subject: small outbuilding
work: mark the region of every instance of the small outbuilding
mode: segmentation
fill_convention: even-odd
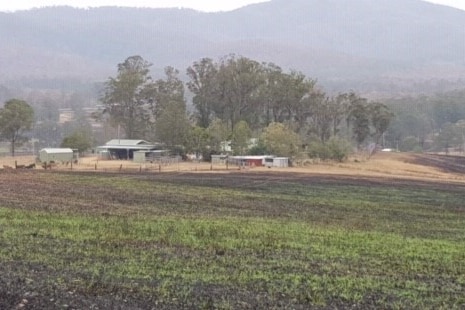
[[[218,165],[220,164],[225,165],[228,159],[228,155],[211,155],[211,163],[214,165]]]
[[[272,167],[276,167],[285,168],[289,167],[289,158],[287,157],[269,157],[265,159],[265,166],[270,168]]]
[[[274,157],[273,160],[273,167],[285,168],[289,167],[289,158],[285,157]]]
[[[144,140],[120,139],[114,139],[101,146],[97,147],[97,153],[101,159],[124,159],[128,160],[134,158],[134,153],[138,151],[150,151],[155,150],[159,147]]]
[[[227,157],[227,160],[228,164],[240,166],[258,167],[267,165],[266,164],[266,160],[272,156],[266,155],[262,155],[258,156],[231,156]]]
[[[77,153],[76,156],[74,151],[70,148],[44,148],[39,151],[39,158],[40,162],[44,163],[59,162],[63,163],[66,162],[70,162],[77,158]]]
[[[155,163],[159,163],[170,156],[170,152],[167,150],[152,150],[148,151],[137,151],[133,152],[133,161],[137,163],[148,163],[146,162]]]

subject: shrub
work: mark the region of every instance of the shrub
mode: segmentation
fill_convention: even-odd
[[[331,159],[340,162],[346,161],[348,157],[351,152],[351,146],[349,142],[343,139],[336,137],[332,137],[328,142],[327,146],[329,150],[330,156]]]
[[[341,139],[337,137],[333,137],[325,144],[321,142],[312,142],[308,147],[308,154],[310,158],[318,158],[322,160],[334,160],[340,162],[346,160],[351,151],[351,147],[349,143],[345,140]]]

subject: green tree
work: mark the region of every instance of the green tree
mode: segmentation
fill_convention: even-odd
[[[340,162],[342,162],[346,160],[350,154],[351,150],[351,146],[349,142],[337,136],[332,136],[325,144],[320,141],[312,141],[307,148],[307,153],[310,158],[318,158],[322,160],[334,160]]]
[[[261,138],[264,142],[266,149],[274,155],[278,156],[282,156],[292,158],[296,156],[299,152],[302,143],[299,136],[292,130],[281,123],[272,122],[269,126],[265,128]]]
[[[15,156],[15,147],[28,140],[28,139],[24,134],[32,128],[34,120],[34,110],[28,103],[23,100],[16,99],[12,99],[7,101],[2,109],[0,109],[0,136],[11,143],[11,155]]]
[[[461,119],[465,118],[465,106],[463,102],[463,96],[459,99],[451,98],[452,97],[442,96],[444,97],[437,98],[433,107],[433,117],[437,126],[441,127],[448,123],[455,123]]]
[[[172,102],[165,107],[164,107],[155,123],[155,131],[156,137],[159,142],[164,143],[168,148],[177,149],[186,145],[186,141],[190,125],[187,117],[185,104],[178,102]]]
[[[407,136],[401,140],[398,147],[399,147],[399,150],[403,152],[415,152],[422,149],[419,142],[417,137],[411,136]]]
[[[314,112],[314,108],[315,104],[325,97],[325,94],[315,88],[316,84],[316,80],[307,79],[302,73],[296,72],[292,72],[286,79],[288,80],[285,87],[288,88],[288,94],[286,100],[287,121],[292,128],[298,133],[302,134],[302,130],[306,128]]]
[[[64,147],[78,150],[81,155],[83,153],[92,147],[92,137],[91,132],[87,129],[82,128],[75,131],[72,134],[65,137],[64,138],[61,144],[61,147]]]
[[[463,141],[462,128],[456,125],[457,124],[446,123],[443,127],[440,132],[435,138],[435,143],[438,149],[442,149],[447,154],[449,153],[449,149],[455,147],[462,147]]]
[[[144,137],[146,132],[149,119],[147,111],[147,105],[154,100],[151,92],[153,89],[153,83],[149,73],[150,63],[146,61],[140,56],[131,56],[122,63],[118,64],[118,72],[116,78],[110,78],[105,84],[105,92],[101,100],[105,107],[104,112],[110,116],[111,123],[116,127],[121,127],[124,131],[127,138],[131,139]]]
[[[334,102],[329,98],[325,97],[325,93],[318,93],[318,92],[311,95],[312,103],[310,107],[311,128],[314,133],[319,139],[323,144],[328,141],[331,136],[332,132],[333,125],[332,123],[334,115],[333,116],[332,106]]]
[[[340,162],[346,161],[351,152],[351,146],[349,142],[348,141],[336,136],[334,136],[329,139],[327,146],[329,150],[330,155],[330,159]]]
[[[222,147],[222,143],[226,142],[230,137],[230,131],[227,125],[227,123],[218,118],[214,118],[211,122],[207,130],[208,134],[210,138],[210,146],[213,153],[222,153],[223,151]]]
[[[369,112],[371,120],[371,124],[374,130],[373,134],[374,138],[376,144],[379,144],[381,138],[388,128],[393,117],[392,113],[385,104],[376,102],[370,104],[369,108]]]
[[[388,129],[385,135],[387,143],[390,143],[392,147],[397,147],[398,143],[400,150],[404,151],[409,150],[407,151],[413,150],[414,147],[419,148],[423,150],[425,147],[425,142],[428,136],[432,133],[433,129],[431,122],[425,114],[406,111],[399,111],[393,116]],[[412,141],[416,139],[416,142]]]
[[[207,128],[210,124],[214,115],[213,115],[215,103],[219,100],[216,95],[218,66],[209,58],[204,58],[195,63],[187,69],[187,74],[190,79],[187,83],[187,87],[194,95],[192,101],[196,110],[197,124],[202,127]]]
[[[235,154],[239,154],[242,155],[246,153],[248,149],[249,143],[249,141],[252,135],[252,132],[249,126],[246,122],[242,120],[236,124],[232,133],[232,139],[233,151]]]
[[[258,91],[263,82],[263,72],[261,64],[253,60],[243,57],[236,58],[234,55],[222,60],[219,67],[219,71],[217,75],[217,87],[218,103],[215,107],[215,114],[219,117],[228,122],[232,131],[236,124],[242,120],[256,120],[260,102],[257,97]]]
[[[272,122],[290,122],[296,115],[297,110],[313,85],[313,81],[309,81],[302,73],[294,71],[287,73],[283,72],[281,68],[272,63],[264,67],[264,82],[260,89],[259,97],[259,101],[264,103],[264,117],[263,115],[265,126],[267,126]]]
[[[298,131],[303,128],[309,116],[311,100],[310,99],[310,94],[313,93],[316,81],[309,79],[302,73],[295,71],[288,73],[282,72],[281,68],[273,64],[268,64],[264,69],[264,82],[260,89],[258,100],[263,103],[263,118],[266,127],[272,122],[290,123],[295,121],[294,128]]]
[[[259,96],[264,105],[264,111],[263,120],[264,126],[268,126],[272,122],[278,122],[279,120],[280,112],[286,101],[286,95],[287,91],[281,87],[284,83],[283,84],[284,73],[280,67],[272,63],[266,65],[264,69],[265,78],[263,84],[260,88]]]
[[[259,138],[257,145],[253,146],[248,150],[247,154],[250,155],[254,156],[259,155],[268,155],[269,153],[269,152],[264,143],[261,138],[260,140]]]
[[[197,157],[201,154],[206,155],[207,154],[210,137],[207,129],[196,125],[191,127],[188,134],[188,150],[195,153]],[[205,155],[204,157],[205,160]]]
[[[370,131],[370,117],[366,99],[358,97],[354,97],[350,103],[349,112],[347,116],[347,122],[352,126],[347,126],[352,128],[353,137],[357,143],[357,147],[360,148],[363,142],[369,137]]]
[[[297,132],[301,131],[307,126],[313,112],[314,101],[319,100],[321,96],[325,97],[324,93],[315,89],[316,81],[308,78],[302,73],[295,71],[284,73],[280,67],[272,63],[264,64],[247,58],[231,55],[222,59],[217,64],[208,58],[201,59],[186,70],[190,80],[187,84],[190,91],[194,94],[193,101],[198,124],[203,127],[209,126],[213,118],[218,118],[227,123],[231,132],[239,121],[246,121],[252,130],[259,130],[273,122],[280,122],[285,123]]]
[[[166,108],[171,105],[175,104],[179,107],[185,109],[184,84],[179,78],[179,70],[169,66],[164,69],[165,77],[164,79],[159,79],[149,86],[149,90],[147,92],[147,96],[151,96],[150,104],[150,108],[152,111],[153,116],[152,120],[157,121],[163,113]]]

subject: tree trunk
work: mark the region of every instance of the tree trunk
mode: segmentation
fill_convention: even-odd
[[[15,139],[14,139],[12,140],[11,141],[11,152],[13,158],[15,155]]]

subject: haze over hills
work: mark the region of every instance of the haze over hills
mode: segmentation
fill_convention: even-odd
[[[366,92],[378,92],[428,89],[437,90],[444,88],[465,88],[465,11],[415,0],[273,0],[268,2],[251,5],[230,12],[204,13],[186,9],[135,9],[110,7],[90,9],[77,9],[66,7],[57,7],[0,14],[0,84],[27,84],[31,81],[68,79],[87,81],[102,81],[115,74],[117,64],[132,55],[140,55],[154,64],[153,75],[162,74],[162,68],[169,65],[185,72],[186,67],[203,57],[218,58],[232,53],[260,61],[276,63],[286,70],[295,69],[333,89],[343,88],[362,89]]]

